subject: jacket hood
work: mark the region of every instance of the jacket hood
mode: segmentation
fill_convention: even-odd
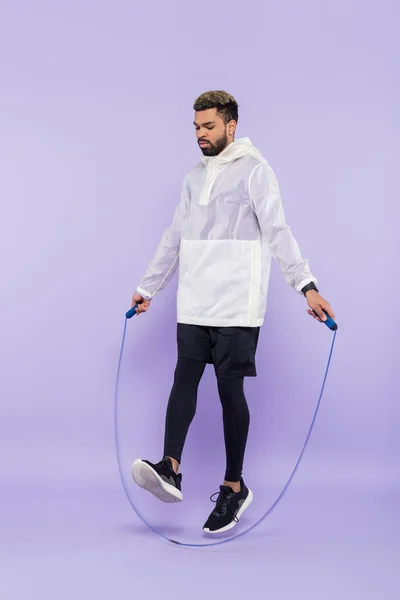
[[[253,156],[263,161],[263,158],[259,151],[253,145],[248,137],[240,138],[230,144],[217,156],[203,156],[202,160],[206,165],[212,161],[218,164],[226,164],[248,155]]]

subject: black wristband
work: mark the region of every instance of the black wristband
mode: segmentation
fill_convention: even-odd
[[[316,292],[320,292],[313,281],[302,288],[301,292],[302,292],[305,296],[307,292],[311,290],[315,290]]]

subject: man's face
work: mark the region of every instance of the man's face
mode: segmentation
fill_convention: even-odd
[[[205,156],[216,156],[233,140],[228,137],[228,127],[225,123],[221,114],[217,112],[217,108],[213,108],[195,112],[195,118],[194,122],[196,133],[198,143],[202,151]]]

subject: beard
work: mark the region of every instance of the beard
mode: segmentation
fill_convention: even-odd
[[[204,156],[215,156],[221,153],[228,144],[228,140],[226,132],[225,132],[221,138],[219,138],[213,145],[210,141],[208,146],[204,148],[200,148]]]

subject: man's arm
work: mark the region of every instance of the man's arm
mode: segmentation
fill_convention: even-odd
[[[270,249],[280,268],[288,284],[299,293],[304,293],[310,308],[309,314],[315,317],[311,310],[316,310],[319,316],[319,320],[325,320],[327,316],[321,311],[325,310],[334,318],[331,307],[327,301],[319,295],[316,285],[318,281],[311,272],[307,259],[302,257],[298,244],[289,226],[286,222],[283,205],[277,180],[273,171],[268,164],[263,162],[256,166],[250,175],[249,184],[249,191],[251,203],[258,220],[262,233],[266,236]]]
[[[182,228],[187,214],[189,203],[189,193],[186,178],[182,187],[180,201],[175,210],[170,227],[164,231],[155,253],[149,265],[145,274],[137,287],[137,293],[143,298],[150,300],[160,291],[165,288],[168,283],[172,278],[178,266],[179,252],[180,248]]]

